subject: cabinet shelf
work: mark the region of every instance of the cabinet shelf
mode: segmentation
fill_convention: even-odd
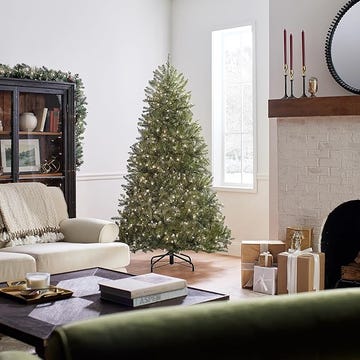
[[[42,179],[49,178],[47,179],[54,178],[61,178],[65,176],[61,173],[41,173],[37,174],[31,173],[33,174],[20,174],[19,176],[19,180],[28,179],[35,179],[37,178]],[[0,179],[1,181],[6,180],[11,180],[12,176],[9,174],[2,174],[4,175],[0,175]]]
[[[32,136],[60,136],[63,134],[60,132],[26,132],[20,131],[19,133],[20,137],[21,135]]]
[[[63,174],[61,173],[35,173],[37,174],[32,173],[34,174],[20,174],[19,177],[21,179],[38,178],[56,178],[63,177]]]
[[[62,136],[62,132],[27,132],[22,131],[18,132],[19,136]],[[9,136],[11,135],[11,131],[0,131],[0,135]]]

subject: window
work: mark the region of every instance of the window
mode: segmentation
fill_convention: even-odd
[[[255,190],[255,126],[254,105],[255,101],[254,90],[254,46],[253,25],[247,25],[229,29],[213,31],[212,36],[212,135],[213,142],[212,147],[213,186],[218,187],[224,187]]]

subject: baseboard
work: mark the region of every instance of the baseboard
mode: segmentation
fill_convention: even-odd
[[[240,257],[241,255],[241,241],[239,240],[234,240],[236,241],[232,241],[230,245],[229,244],[227,250],[225,253],[230,256],[235,256]]]

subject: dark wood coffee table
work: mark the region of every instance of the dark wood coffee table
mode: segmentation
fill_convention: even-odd
[[[74,292],[71,298],[38,304],[22,304],[12,299],[0,295],[0,332],[35,347],[37,354],[42,358],[48,337],[57,326],[81,320],[98,317],[103,315],[138,309],[106,301],[100,299],[98,281],[105,279],[118,279],[135,275],[101,268],[91,268],[83,270],[51,275],[51,284]],[[141,309],[163,306],[182,306],[198,304],[212,301],[229,300],[229,295],[188,287],[188,296],[142,306]],[[7,283],[0,283],[0,287],[6,287]]]

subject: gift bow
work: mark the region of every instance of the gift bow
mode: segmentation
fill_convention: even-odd
[[[312,252],[312,248],[308,248],[303,250],[297,250],[293,252],[288,252],[287,267],[287,289],[289,294],[296,293],[297,291],[297,256],[304,254],[311,254],[314,259],[314,267],[313,282],[314,290],[317,291],[320,289],[320,265],[319,254]]]

